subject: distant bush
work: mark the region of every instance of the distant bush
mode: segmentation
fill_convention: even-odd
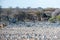
[[[53,17],[48,20],[51,22],[55,22],[59,21],[60,23],[60,15],[55,16],[57,17]]]
[[[57,21],[60,21],[60,15],[59,15],[57,16],[56,17]]]
[[[49,19],[50,22],[55,23],[56,19],[53,17]]]

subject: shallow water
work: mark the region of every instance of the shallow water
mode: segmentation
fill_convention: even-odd
[[[17,22],[19,23],[14,23],[16,24],[12,23],[8,24],[7,28],[8,27],[60,27],[60,24],[59,23],[55,23],[45,22]]]

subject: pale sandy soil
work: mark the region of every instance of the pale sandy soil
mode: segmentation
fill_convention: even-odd
[[[40,27],[15,27],[11,28],[4,28],[0,30],[0,34],[21,34],[21,36],[25,36],[24,35],[26,36],[26,34],[31,34],[32,38],[34,34],[37,34],[37,38],[38,37],[40,33],[41,37],[42,38],[43,38],[44,34],[47,38],[50,38],[50,40],[56,40],[60,40],[60,28],[58,27],[47,27],[49,28],[45,27],[46,28]],[[32,34],[33,34],[33,35],[32,36]],[[1,37],[1,36],[0,35],[0,37]],[[17,35],[17,37],[18,37],[18,36]],[[56,39],[54,39],[54,38],[55,38]],[[42,40],[43,40],[44,39],[42,39]]]
[[[60,31],[60,28],[58,27],[49,27],[47,28],[43,27],[45,28],[41,27],[15,27],[11,28],[4,28],[0,30],[1,33],[6,33],[4,32],[11,33],[20,33],[18,32],[27,33],[34,33],[41,34],[50,33],[48,34],[54,33],[55,34]]]

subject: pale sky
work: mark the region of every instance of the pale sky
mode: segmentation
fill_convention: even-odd
[[[31,7],[34,8],[40,7],[45,8],[49,7],[60,8],[60,0],[0,0],[0,5],[5,8],[10,7],[17,7],[17,6],[21,8]]]

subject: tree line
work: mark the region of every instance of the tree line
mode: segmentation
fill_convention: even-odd
[[[56,9],[58,9],[58,8],[41,8],[42,9],[32,8],[30,9],[30,8],[27,8],[27,9],[26,8],[19,8],[18,6],[17,8],[12,8],[10,7],[10,8],[2,8],[2,7],[0,7],[0,23],[2,21],[12,22],[12,23],[15,23],[20,21],[48,21],[48,20],[51,21],[52,20],[53,21],[56,18],[56,20],[60,20],[60,15],[59,14],[60,14],[60,11],[56,10]],[[53,18],[54,11],[57,16],[55,18]],[[57,11],[58,13],[55,12]],[[59,13],[59,14],[58,13]],[[58,14],[58,15],[57,14]],[[54,16],[55,16],[55,15]]]

